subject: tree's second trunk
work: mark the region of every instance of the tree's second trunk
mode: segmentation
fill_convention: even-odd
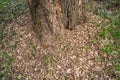
[[[29,0],[30,11],[31,13],[32,20],[34,24],[33,29],[42,42],[42,43],[44,42],[51,43],[50,39],[54,37],[53,36],[59,37],[57,36],[63,35],[64,31],[63,32],[64,28],[65,27],[69,29],[73,29],[76,24],[77,26],[78,20],[79,19],[82,12],[81,7],[82,3],[81,5],[81,0]]]
[[[69,29],[73,29],[76,24],[77,26],[81,13],[82,13],[81,6],[82,5],[81,2],[82,4],[81,0],[61,0],[61,4],[62,10],[64,17],[64,26]]]

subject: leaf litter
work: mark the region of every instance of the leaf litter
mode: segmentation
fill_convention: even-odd
[[[35,34],[32,30],[32,24],[31,20],[30,13],[26,13],[22,15],[15,20],[6,27],[6,35],[4,40],[6,48],[11,54],[15,54],[16,62],[14,66],[13,65],[13,69],[14,67],[13,80],[16,76],[19,80],[22,76],[23,77],[27,80],[115,80],[114,78],[110,77],[106,71],[106,69],[110,67],[111,66],[109,62],[102,61],[107,57],[107,55],[100,51],[100,47],[108,43],[110,41],[107,39],[96,38],[101,30],[101,27],[94,25],[93,21],[100,23],[100,18],[92,13],[86,12],[86,17],[87,15],[89,19],[86,23],[76,26],[74,30],[70,31],[66,29],[65,28],[64,33],[65,37],[53,41],[52,45],[48,45],[44,46],[40,43],[39,39],[36,38]],[[15,34],[10,40],[8,35],[10,34],[11,27],[15,32]],[[14,49],[11,49],[10,45],[14,45]],[[98,42],[102,41],[101,42],[101,43]]]

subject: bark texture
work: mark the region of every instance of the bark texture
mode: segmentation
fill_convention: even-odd
[[[82,12],[81,7],[82,9],[81,4],[82,6],[81,2],[82,4],[81,0],[61,0],[61,4],[62,10],[64,17],[64,26],[69,29],[75,28],[73,27],[78,24],[79,19]]]
[[[34,24],[33,29],[37,34],[37,35],[40,39],[40,40],[44,42],[51,43],[51,40],[53,36],[56,36],[63,35],[64,31],[63,31],[65,27],[69,29],[73,29],[76,24],[77,26],[81,13],[82,15],[82,8],[81,10],[82,6],[81,8],[82,3],[81,0],[29,0],[30,11],[31,13],[32,20]]]

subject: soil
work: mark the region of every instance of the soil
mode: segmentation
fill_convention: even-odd
[[[100,23],[100,18],[97,16],[89,12],[85,12],[87,17],[88,15],[89,19],[86,23],[76,26],[74,30],[71,31],[67,29],[64,30],[64,37],[58,38],[56,37],[52,43],[52,45],[41,45],[41,42],[37,38],[35,33],[33,32],[31,18],[29,12],[22,15],[15,20],[6,27],[6,35],[4,41],[7,43],[4,45],[8,46],[5,48],[15,57],[17,61],[13,66],[14,73],[13,74],[13,78],[18,77],[19,80],[22,76],[23,77],[27,80],[114,80],[116,79],[110,77],[107,72],[106,69],[111,67],[111,64],[107,62],[103,61],[108,56],[99,50],[101,47],[109,42],[108,39],[104,39],[99,37],[98,35],[101,30],[101,27],[94,24],[93,21]],[[11,37],[10,38],[11,30],[15,32],[15,33],[16,34]],[[13,48],[10,47],[12,44]]]

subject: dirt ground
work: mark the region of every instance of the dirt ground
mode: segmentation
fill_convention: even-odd
[[[100,23],[100,18],[93,14],[88,12],[86,12],[86,16],[90,17],[89,18],[89,19],[86,23],[76,26],[74,30],[70,31],[67,29],[64,30],[64,38],[54,39],[52,45],[41,45],[40,41],[36,38],[35,34],[32,30],[32,25],[30,15],[29,13],[22,15],[15,20],[7,26],[6,30],[6,34],[10,35],[11,30],[15,31],[15,35],[11,38],[8,36],[6,36],[4,40],[7,43],[4,45],[7,45],[6,49],[10,51],[8,52],[15,57],[17,61],[13,67],[14,73],[14,77],[18,77],[19,78],[23,77],[27,80],[116,80],[108,75],[109,73],[105,70],[111,67],[111,64],[107,62],[103,61],[108,56],[99,50],[104,45],[108,43],[108,39],[103,39],[98,36],[98,34],[101,30],[101,27],[97,26],[93,23],[95,21],[99,23]],[[14,48],[10,49],[12,48],[9,46],[14,46]]]

